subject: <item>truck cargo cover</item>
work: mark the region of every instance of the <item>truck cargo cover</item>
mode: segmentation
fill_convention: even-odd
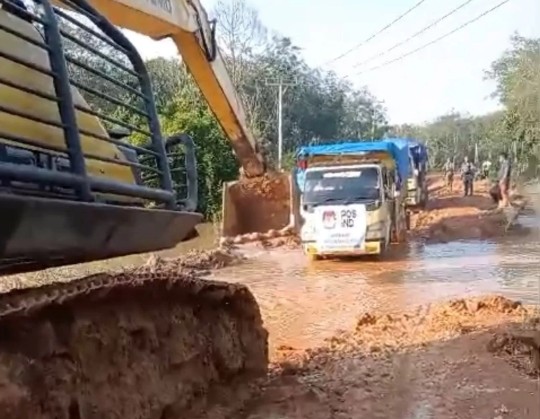
[[[387,138],[382,141],[395,144],[397,147],[406,149],[408,148],[413,156],[416,164],[418,165],[427,163],[428,158],[427,147],[423,143],[416,139],[410,138]]]
[[[399,176],[402,181],[407,179],[409,170],[409,155],[408,148],[401,146],[389,141],[362,141],[348,142],[342,141],[340,142],[321,145],[305,146],[298,149],[297,154],[297,158],[301,157],[308,158],[311,156],[332,155],[361,155],[373,152],[385,152],[391,155],[396,162],[397,169]],[[303,184],[304,170],[296,169],[296,178],[299,188]]]

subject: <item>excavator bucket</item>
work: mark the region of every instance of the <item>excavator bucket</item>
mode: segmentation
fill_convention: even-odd
[[[176,135],[165,140],[162,136],[149,78],[141,58],[122,32],[105,20],[86,2],[77,2],[79,9],[91,23],[86,26],[69,14],[53,7],[49,1],[40,1],[41,8],[25,8],[21,2],[0,7],[0,89],[0,275],[171,248],[181,241],[197,236],[195,227],[203,217],[194,212],[197,206],[197,174],[193,140],[188,135]],[[101,33],[95,44],[78,42],[73,28],[88,34]],[[136,122],[114,116],[128,112]],[[85,53],[79,53],[77,47],[84,48]],[[133,132],[138,138],[128,138]],[[108,51],[107,56],[100,49]]]
[[[265,233],[272,230],[281,231],[295,228],[295,210],[297,206],[294,199],[296,195],[290,173],[269,173],[265,176],[251,179],[243,179],[225,184],[223,190],[222,233],[223,237],[231,237],[254,233]]]

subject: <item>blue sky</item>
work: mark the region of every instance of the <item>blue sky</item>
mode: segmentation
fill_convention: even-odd
[[[495,87],[491,82],[483,80],[484,71],[509,45],[509,36],[517,30],[523,36],[540,37],[540,0],[511,0],[500,8],[464,29],[440,42],[396,63],[374,71],[358,74],[360,71],[401,55],[440,36],[498,4],[502,0],[475,0],[455,14],[411,41],[363,67],[352,66],[387,49],[421,29],[458,6],[466,0],[426,0],[423,4],[385,32],[329,67],[358,86],[364,85],[385,104],[391,123],[420,123],[432,119],[453,109],[474,114],[481,114],[496,109],[498,103],[488,97]],[[262,22],[269,28],[291,38],[295,44],[302,48],[305,59],[312,65],[320,65],[353,47],[383,27],[416,3],[417,0],[336,0],[332,2],[320,0],[247,0],[259,13]],[[145,57],[175,55],[175,47],[169,42],[164,41],[157,43],[135,35],[132,39]],[[202,0],[204,6],[210,11],[217,0]]]

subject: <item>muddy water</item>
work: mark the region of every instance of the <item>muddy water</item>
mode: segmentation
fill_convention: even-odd
[[[459,242],[431,245],[412,244],[400,250],[389,260],[383,262],[367,261],[326,261],[310,265],[299,250],[250,251],[253,260],[244,265],[225,269],[214,275],[221,280],[248,284],[259,301],[266,326],[270,333],[271,349],[284,345],[301,348],[317,345],[340,329],[352,328],[355,320],[361,311],[393,312],[444,299],[490,293],[498,293],[530,303],[538,303],[540,294],[540,233],[535,230],[517,239],[479,242]],[[530,227],[538,224],[538,218],[522,217],[520,222]]]

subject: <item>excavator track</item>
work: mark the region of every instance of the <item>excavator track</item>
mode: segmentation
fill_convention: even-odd
[[[4,419],[42,419],[143,418],[170,419],[194,415],[194,411],[211,402],[212,395],[226,387],[229,391],[240,383],[250,383],[250,379],[266,373],[268,362],[267,333],[263,326],[258,305],[248,288],[242,285],[206,280],[186,262],[149,265],[119,274],[98,274],[65,283],[56,283],[37,288],[12,291],[0,297],[0,417]]]

